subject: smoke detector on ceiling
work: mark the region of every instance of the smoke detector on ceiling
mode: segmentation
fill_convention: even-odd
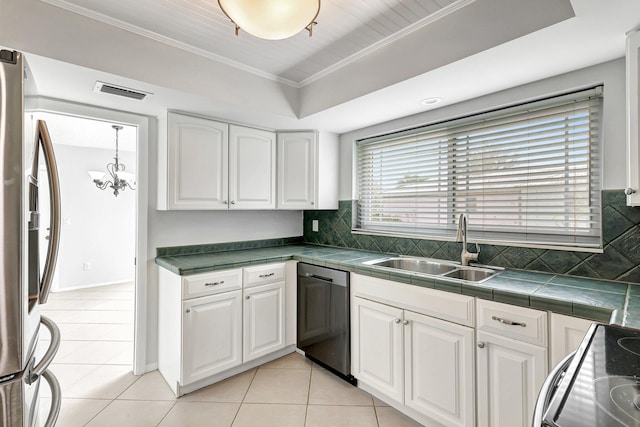
[[[140,100],[144,100],[153,95],[152,93],[146,92],[109,83],[97,81],[94,87],[94,92],[106,93],[123,97],[131,99]]]

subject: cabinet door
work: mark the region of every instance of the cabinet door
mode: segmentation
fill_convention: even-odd
[[[402,310],[397,308],[355,297],[352,309],[352,363],[353,375],[360,381],[377,390],[398,402],[403,403],[404,388]]]
[[[227,209],[228,191],[228,124],[174,113],[168,113],[168,184],[167,188],[169,202],[168,209]]]
[[[244,334],[243,361],[246,362],[284,348],[284,282],[271,284],[244,289]]]
[[[231,125],[230,130],[229,163],[229,187],[230,209],[275,209],[275,204],[276,146],[275,133],[261,130]]]
[[[181,384],[185,385],[242,364],[242,310],[241,300],[242,294],[241,290],[183,301],[183,354]]]
[[[477,381],[478,427],[530,427],[537,395],[547,375],[547,349],[542,347],[479,331],[478,339],[477,360]]]
[[[640,206],[640,168],[639,164],[640,160],[640,31],[637,30],[627,35],[626,50],[626,97],[627,109],[626,107],[627,118],[626,122],[627,126],[627,186],[628,190],[627,201],[627,206]]]
[[[278,150],[277,205],[278,209],[313,209],[315,201],[315,175],[316,153],[316,140],[314,132],[278,133],[277,140]]]
[[[551,313],[550,322],[551,348],[550,346],[550,368],[552,368],[562,360],[567,355],[576,350],[582,341],[587,331],[591,325],[592,321],[569,316]]]
[[[411,312],[406,310],[404,314],[405,366],[405,405],[447,426],[475,426],[475,416],[474,329]]]

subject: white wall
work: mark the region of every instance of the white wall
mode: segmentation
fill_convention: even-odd
[[[88,175],[87,170],[103,171],[108,162],[113,161],[114,151],[110,150],[54,144],[60,179],[62,207],[62,225],[60,247],[57,269],[58,281],[58,290],[134,280],[135,270],[134,262],[136,233],[135,220],[135,192],[127,188],[116,197],[110,189],[102,190],[97,188]],[[136,160],[135,153],[120,151],[120,159],[127,167],[127,171],[135,173]],[[83,263],[91,263],[90,270],[83,270]],[[51,138],[55,142],[55,134]]]
[[[339,196],[340,200],[349,200],[353,198],[353,164],[354,142],[362,138],[472,114],[546,96],[604,83],[603,132],[603,147],[602,151],[603,171],[603,189],[619,189],[626,188],[626,177],[625,160],[626,156],[625,125],[625,66],[624,57],[616,60],[520,86],[449,106],[372,126],[341,135],[340,140],[340,181]]]
[[[158,165],[156,161],[158,153],[158,120],[150,120],[149,145],[149,189],[147,282],[148,286],[147,301],[148,305],[147,330],[147,361],[149,366],[153,366],[157,361],[157,308],[158,302],[157,297],[158,267],[155,263],[156,249],[160,247],[189,245],[303,236],[303,216],[302,211],[156,211]]]

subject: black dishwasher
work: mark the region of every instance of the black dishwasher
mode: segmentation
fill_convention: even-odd
[[[350,373],[350,347],[349,272],[303,263],[298,263],[297,270],[298,275],[297,288],[297,347],[305,352],[306,357],[324,367],[352,384],[356,385],[356,380]]]

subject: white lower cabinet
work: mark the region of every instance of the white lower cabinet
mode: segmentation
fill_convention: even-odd
[[[352,307],[352,363],[353,375],[361,382],[365,383],[378,390],[387,396],[399,402],[403,402],[404,391],[403,346],[403,326],[401,322],[403,315],[403,310],[398,308],[359,298],[354,298],[355,303]]]
[[[240,269],[225,270],[186,276],[177,275],[163,268],[159,270],[158,369],[177,397],[282,356],[294,351],[295,329],[290,324],[295,323],[295,261],[285,263],[268,264]],[[294,292],[287,298],[287,287]]]
[[[589,320],[554,313],[550,313],[550,336],[551,340],[550,347],[550,368],[552,368],[562,360],[566,356],[577,349],[579,345],[582,341],[587,331],[593,322]]]
[[[404,311],[404,322],[408,322],[404,329],[405,345],[405,405],[438,421],[447,426],[473,426],[475,417],[474,408],[474,329],[408,311]]]
[[[478,321],[477,342],[477,415],[478,427],[530,427],[537,395],[548,373],[547,313],[541,311],[482,300],[477,300]]]
[[[242,364],[242,292],[238,290],[207,297],[196,298],[183,302],[184,321],[182,326],[183,346],[183,365],[182,384],[189,384]]]
[[[536,398],[539,390],[547,376],[547,349],[519,341],[480,331],[478,335],[479,348],[477,353],[478,375],[478,427],[530,427]]]
[[[418,420],[429,425],[436,423],[448,426],[473,426],[475,417],[474,402],[474,366],[473,347],[474,329],[389,305],[354,297],[352,309],[352,372],[359,382],[404,406]]]
[[[244,319],[243,324],[244,328],[243,362],[250,361],[283,348],[285,344],[284,300],[285,282],[277,283],[253,287],[244,290]]]

